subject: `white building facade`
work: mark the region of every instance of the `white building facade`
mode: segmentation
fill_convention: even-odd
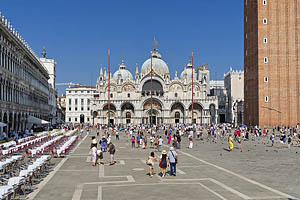
[[[65,122],[70,123],[76,124],[77,123],[87,123],[91,124],[93,123],[91,115],[91,100],[96,92],[96,88],[92,86],[81,86],[77,85],[79,86],[70,87],[66,89],[66,99],[65,97],[66,105]]]
[[[226,117],[226,115],[228,107],[228,103],[227,92],[224,85],[224,80],[211,80],[210,83],[210,95],[213,96],[217,96],[218,100],[218,123],[224,123],[228,121]]]
[[[43,47],[42,58],[40,58],[40,61],[44,66],[48,72],[49,76],[48,82],[49,90],[48,100],[49,108],[49,121],[51,125],[56,124],[57,122],[57,109],[58,105],[57,104],[57,91],[55,86],[56,80],[56,63],[54,59],[52,59],[46,58],[46,51]]]
[[[108,74],[101,68],[99,77],[97,78],[96,91],[91,100],[91,111],[94,123],[105,124],[148,124],[151,120],[153,124],[191,123],[193,114],[194,123],[201,124],[212,124],[217,122],[218,114],[218,99],[214,96],[209,96],[209,79],[210,74],[207,65],[200,66],[193,69],[190,61],[179,76],[179,78],[176,71],[174,79],[170,79],[169,68],[156,48],[151,55],[153,72],[152,81],[152,110],[151,107],[151,57],[144,62],[139,72],[138,66],[137,68],[134,77],[127,69],[123,60],[118,70],[112,74]],[[192,86],[194,90],[194,106],[192,106]],[[110,103],[108,106],[108,89],[110,89]],[[108,86],[108,76],[110,76],[110,87]],[[192,74],[193,72],[194,84],[192,84]]]
[[[227,72],[224,76],[224,83],[227,94],[228,107],[226,115],[227,121],[233,124],[237,125],[239,124],[243,124],[243,112],[244,92],[244,71],[242,70],[232,70],[232,68],[230,68],[229,72]]]
[[[49,119],[49,107],[48,102],[49,88],[48,84],[49,74],[39,59],[27,43],[4,16],[3,17],[0,12],[0,121],[8,125],[3,128],[0,128],[0,134],[3,130],[7,133],[13,130],[16,131],[22,131],[34,125],[30,122],[30,116],[36,118],[47,120]]]

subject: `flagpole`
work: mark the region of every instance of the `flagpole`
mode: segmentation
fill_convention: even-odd
[[[192,51],[192,126],[194,123],[194,111],[193,113],[194,109],[194,78],[193,73],[194,75],[193,70],[194,72],[193,68],[194,70],[193,65],[193,58],[194,54]]]
[[[153,72],[152,69],[153,71],[152,66],[152,51],[150,51],[151,55],[151,70],[150,74],[151,80],[151,104],[150,119],[151,133],[152,136],[152,123],[153,119],[152,118],[152,105],[153,101],[152,96],[152,76]]]
[[[110,125],[110,49],[108,49],[108,125]]]

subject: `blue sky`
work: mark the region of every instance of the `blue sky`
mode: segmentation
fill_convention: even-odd
[[[111,71],[117,70],[123,56],[128,69],[134,74],[136,63],[141,67],[144,61],[149,58],[150,52],[153,48],[152,41],[154,37],[159,41],[159,51],[168,65],[172,78],[177,70],[179,75],[188,61],[190,55],[194,50],[194,65],[207,64],[211,72],[211,79],[222,79],[224,73],[228,71],[230,66],[236,69],[243,69],[243,1],[237,0],[226,1],[222,0],[147,0],[53,0],[49,1],[33,0],[1,0],[0,12],[6,16],[39,56],[43,46],[47,47],[47,57],[54,58],[57,62],[57,82],[71,82],[95,85],[100,69],[100,65],[107,66],[107,49],[111,48]],[[64,87],[58,87],[60,96],[64,91]]]

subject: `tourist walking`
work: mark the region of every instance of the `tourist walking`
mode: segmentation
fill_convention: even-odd
[[[189,148],[192,149],[193,147],[193,136],[191,135],[189,135]]]
[[[170,166],[170,175],[172,176],[176,176],[176,165],[178,161],[177,153],[176,152],[173,147],[170,147],[170,149],[167,155],[169,160]]]
[[[143,139],[143,146],[144,144],[143,149],[146,149],[147,145],[147,136],[145,135]]]
[[[158,151],[161,152],[162,152],[162,150],[163,140],[161,136],[160,137],[158,140]]]
[[[132,148],[135,148],[135,136],[132,136],[131,138]]]
[[[119,140],[119,131],[117,129],[115,136],[116,136],[116,140]]]
[[[273,131],[270,137],[271,142],[272,144],[272,148],[274,146],[275,134]]]
[[[228,140],[229,146],[229,151],[232,151],[233,147],[234,147],[233,142],[232,134],[229,134]]]
[[[164,150],[163,149],[162,154],[160,158],[160,162],[159,165],[161,172],[161,176],[164,177],[166,176],[166,169],[168,165],[168,159],[166,150]]]
[[[154,152],[151,152],[149,157],[148,158],[148,159],[146,163],[149,167],[149,176],[152,177],[153,177],[154,173],[154,164],[157,160],[155,156]]]
[[[97,140],[95,136],[92,136],[91,147],[91,149],[94,145],[97,149]]]
[[[105,137],[106,136],[103,136],[101,142],[101,150],[102,152],[106,152],[107,146],[107,141]]]
[[[96,166],[97,162],[97,147],[95,146],[93,146],[91,150],[92,156],[91,154],[92,162],[92,166]]]
[[[111,141],[108,146],[108,151],[110,155],[111,159],[110,165],[111,165],[115,164],[114,157],[115,151],[115,147],[112,143]]]
[[[177,145],[177,149],[180,149],[181,147],[181,137],[180,133],[177,133],[176,135]]]
[[[80,138],[82,138],[83,134],[83,129],[81,129],[80,132]]]

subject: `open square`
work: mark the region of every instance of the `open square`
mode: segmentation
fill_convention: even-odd
[[[145,163],[147,157],[152,150],[158,157],[160,153],[153,149],[132,149],[126,136],[122,133],[119,142],[113,138],[113,142],[116,146],[116,163],[120,163],[120,159],[123,164],[108,165],[109,161],[109,155],[104,153],[104,165],[93,167],[90,162],[86,162],[89,151],[90,136],[85,136],[71,154],[62,160],[55,160],[59,162],[64,162],[54,173],[53,177],[45,183],[41,184],[36,191],[29,195],[29,198],[38,199],[63,199],[82,200],[95,199],[102,200],[114,198],[135,200],[140,199],[165,199],[166,197],[176,199],[210,199],[214,200],[263,199],[298,199],[300,194],[298,181],[299,173],[299,161],[298,146],[291,149],[281,149],[265,145],[266,137],[258,141],[244,141],[243,153],[236,149],[231,152],[226,151],[227,143],[223,141],[211,142],[204,140],[196,140],[194,149],[188,149],[187,138],[183,137],[182,149],[177,150],[179,161],[176,177],[167,176],[163,179],[159,174],[158,164],[155,165],[155,175],[151,178],[147,175],[149,168]],[[274,170],[281,170],[276,172],[280,176],[274,176]],[[164,149],[168,149],[168,145],[164,145]],[[262,161],[261,157],[267,158]]]

